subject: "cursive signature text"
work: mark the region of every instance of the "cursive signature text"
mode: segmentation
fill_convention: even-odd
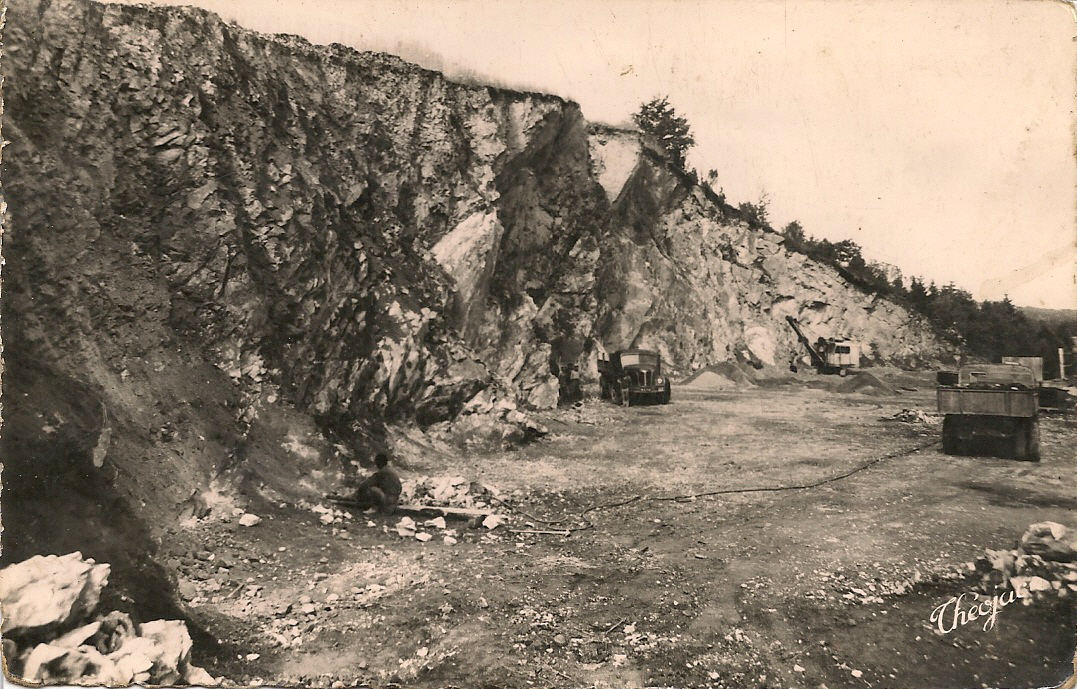
[[[942,633],[950,633],[959,627],[979,619],[985,619],[982,630],[987,631],[993,628],[1000,610],[1020,598],[1025,598],[1028,594],[1027,589],[1017,588],[989,597],[976,593],[963,593],[938,606],[932,611],[930,619]]]

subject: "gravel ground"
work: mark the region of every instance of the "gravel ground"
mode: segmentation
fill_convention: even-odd
[[[597,400],[544,415],[550,436],[518,452],[464,455],[442,447],[414,445],[402,451],[404,477],[458,475],[498,490],[493,508],[510,519],[493,530],[460,522],[417,527],[430,541],[400,536],[394,527],[401,517],[357,514],[331,523],[308,507],[264,504],[258,527],[206,520],[175,531],[166,547],[194,619],[221,644],[202,644],[196,661],[232,682],[322,686],[440,686],[989,687],[1041,687],[1064,679],[1073,656],[1075,607],[1071,596],[1006,607],[988,632],[975,622],[943,635],[930,620],[932,610],[978,583],[968,566],[987,548],[1011,548],[1029,524],[1047,519],[1067,523],[1073,512],[1074,418],[1044,417],[1042,462],[941,455],[930,378],[894,372],[883,377],[901,395],[839,394],[829,379],[715,392],[675,388],[672,405],[622,408]],[[516,532],[566,530],[569,535]]]

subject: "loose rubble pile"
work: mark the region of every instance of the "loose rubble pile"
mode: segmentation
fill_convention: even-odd
[[[560,407],[545,414],[543,418],[561,425],[577,424],[595,426],[607,426],[622,419],[620,410],[608,401],[595,397],[576,402],[569,406]],[[563,437],[561,433],[552,430],[550,437],[555,438]]]
[[[319,515],[319,521],[325,525],[339,524],[347,522],[351,520],[351,513],[345,510],[330,507],[320,504],[310,504],[305,501],[301,501],[300,506],[306,508]]]
[[[81,553],[75,552],[64,556],[37,556],[0,570],[0,602],[3,612],[3,651],[8,670],[13,677],[32,683],[127,685],[134,683],[163,685],[186,684],[214,687],[218,682],[204,670],[189,663],[192,641],[184,621],[160,620],[136,624],[125,612],[96,612],[111,566],[83,559]]]
[[[882,421],[896,421],[905,423],[924,424],[936,424],[940,423],[941,418],[939,414],[926,412],[918,409],[903,409],[891,416],[881,418]]]
[[[906,594],[922,583],[933,581],[967,581],[970,574],[979,578],[978,589],[987,594],[1011,588],[1021,596],[1025,605],[1044,598],[1077,595],[1077,531],[1054,522],[1043,522],[1030,525],[1013,550],[986,550],[984,555],[975,561],[956,566],[933,561],[920,563],[912,572],[883,574],[878,563],[873,564],[874,577],[852,576],[837,572],[817,571],[822,587],[800,593],[806,598],[855,605],[882,603],[889,597]]]
[[[359,610],[374,607],[385,597],[421,590],[431,579],[430,572],[422,570],[422,564],[412,559],[389,559],[384,557],[378,562],[364,561],[355,563],[345,570],[335,575],[322,571],[312,573],[305,592],[297,596],[284,595],[279,591],[269,591],[254,595],[260,602],[251,614],[258,616],[260,628],[264,629],[266,640],[281,648],[298,650],[330,628],[338,628],[341,620]],[[280,686],[290,686],[292,682],[283,682]],[[324,566],[329,562],[319,562]]]
[[[459,540],[461,533],[456,529],[447,528],[445,517],[437,517],[420,522],[406,516],[400,519],[392,529],[403,538],[413,538],[422,542],[432,541],[435,533],[440,535],[442,542],[448,545],[455,545]],[[471,525],[476,527],[481,526],[488,530],[493,530],[508,520],[502,515],[491,514],[481,518],[472,519]]]
[[[827,584],[840,596],[840,602],[846,604],[883,603],[886,596],[901,595],[909,591],[922,580],[920,573],[916,572],[908,578],[886,579],[880,577],[867,581],[857,581],[841,573],[830,573],[825,575]],[[820,596],[806,596],[808,597],[830,598],[826,593]]]
[[[504,496],[495,488],[483,485],[460,476],[424,476],[404,480],[402,486],[401,503],[417,505],[430,505],[482,509],[503,502]]]
[[[989,550],[973,564],[974,570],[982,574],[982,583],[987,590],[1009,586],[1025,595],[1025,604],[1030,604],[1034,600],[1050,597],[1064,597],[1077,594],[1077,531],[1055,522],[1042,522],[1031,525],[1023,535],[1017,547],[1011,550]]]
[[[448,529],[444,517],[438,517],[424,521],[420,524],[410,517],[405,516],[393,527],[397,534],[404,538],[414,538],[422,542],[431,541],[434,537],[432,531],[440,532],[444,543],[452,545],[457,543],[459,534],[456,529]]]

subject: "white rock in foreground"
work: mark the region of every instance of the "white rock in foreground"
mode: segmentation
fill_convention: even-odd
[[[6,669],[12,677],[34,684],[75,684],[121,686],[133,684],[214,686],[219,682],[203,670],[190,664],[192,641],[185,622],[160,620],[136,625],[121,611],[94,615],[110,571],[109,565],[82,559],[79,552],[64,556],[37,556],[0,571],[0,599],[3,603]]]
[[[83,561],[80,551],[63,556],[37,556],[0,570],[0,604],[3,614],[2,630],[5,634],[12,631],[29,630],[52,626],[60,628],[76,622],[93,610],[99,602],[101,591],[107,582],[110,571],[110,565],[94,563],[92,559]]]

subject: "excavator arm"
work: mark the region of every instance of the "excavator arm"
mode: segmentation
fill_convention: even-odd
[[[797,320],[790,316],[787,316],[786,319],[789,323],[796,333],[798,338],[808,351],[815,366],[821,370],[826,368],[827,364],[825,359],[812,345],[810,341],[800,328]]]

